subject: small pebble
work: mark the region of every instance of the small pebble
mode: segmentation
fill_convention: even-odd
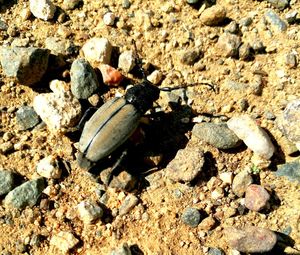
[[[237,57],[239,52],[239,48],[241,44],[241,38],[238,36],[234,34],[224,32],[221,36],[220,36],[216,45],[216,53],[221,56],[227,57]]]
[[[8,27],[8,26],[4,21],[0,20],[0,31],[7,31]]]
[[[258,212],[267,207],[270,196],[269,194],[262,186],[254,184],[252,184],[247,187],[247,188],[245,196],[245,205],[249,210],[256,211]]]
[[[210,247],[208,253],[210,255],[225,255],[224,251],[218,248],[214,248]]]
[[[297,161],[294,161],[290,162],[280,165],[277,166],[278,170],[274,173],[278,176],[285,176],[291,181],[298,181],[300,184],[300,163],[297,159]]]
[[[116,18],[114,14],[115,13],[110,12],[106,12],[108,13],[104,14],[103,19],[104,24],[108,26],[113,26],[115,24],[115,20]]]
[[[241,252],[250,253],[262,253],[267,252],[272,250],[275,245],[277,241],[277,237],[275,233],[269,229],[261,228],[253,226],[246,226],[245,228],[239,229],[232,227],[224,229],[224,236],[227,242],[230,247],[237,250]]]
[[[86,60],[92,64],[93,66],[100,63],[105,64],[109,64],[110,62],[112,50],[112,46],[108,39],[104,38],[91,38],[83,45],[82,50],[84,54]]]
[[[102,217],[104,212],[102,208],[95,203],[87,201],[82,201],[77,205],[77,209],[79,214],[80,219],[86,224],[89,224]]]
[[[280,10],[284,10],[289,4],[289,1],[287,0],[268,0],[266,1],[272,4],[272,5]]]
[[[125,9],[129,9],[131,5],[131,2],[128,0],[123,0],[122,5],[123,8]]]
[[[79,240],[70,232],[64,231],[62,231],[57,234],[53,236],[52,237],[50,241],[50,245],[55,247],[64,253],[68,253],[69,250],[73,248],[78,244]]]
[[[247,60],[251,59],[252,54],[251,52],[251,48],[250,44],[246,43],[242,44],[239,48],[239,58],[242,60]]]
[[[262,128],[258,126],[254,119],[253,119],[247,115],[242,115],[238,117],[232,117],[227,123],[228,127],[253,151],[259,155],[267,159],[271,158],[274,152],[275,148],[270,139],[268,135]]]
[[[152,84],[156,85],[160,83],[163,77],[163,75],[161,71],[157,70],[153,71],[150,75],[147,76],[147,80],[151,82]]]
[[[62,171],[59,167],[58,161],[56,157],[54,156],[47,156],[38,162],[36,169],[37,169],[37,173],[42,176],[49,179],[51,178],[55,179],[59,179],[61,177]]]
[[[74,96],[78,99],[86,99],[90,97],[99,87],[97,76],[94,70],[90,64],[84,59],[77,59],[72,63],[70,71],[71,83],[71,90]]]
[[[225,31],[233,34],[237,34],[239,30],[239,29],[238,25],[236,21],[231,21],[226,28]]]
[[[112,251],[111,251],[110,255],[132,255],[132,253],[127,243],[122,244],[120,247],[119,247],[116,249]]]
[[[191,227],[197,227],[200,222],[201,218],[201,215],[199,210],[195,208],[191,208],[189,207],[185,209],[181,216],[181,221],[182,219],[183,223]]]
[[[104,64],[102,64],[98,67],[101,72],[103,80],[103,83],[108,85],[115,86],[119,85],[123,78],[122,74],[116,69],[111,66]]]
[[[14,187],[14,176],[12,172],[7,170],[2,170],[4,169],[0,170],[0,196],[1,196],[10,192]]]
[[[224,192],[222,188],[220,187],[218,187],[212,191],[211,194],[211,198],[215,200],[216,200],[220,199],[224,197]]]
[[[195,179],[202,170],[202,169],[204,162],[204,156],[203,152],[199,146],[195,147],[187,145],[185,149],[182,149],[178,151],[174,159],[167,165],[166,172],[166,176],[170,179],[176,182],[182,181],[185,182],[190,182]]]
[[[246,171],[243,171],[239,173],[234,177],[232,185],[232,189],[233,193],[239,197],[242,197],[246,191],[247,187],[251,184],[253,183],[253,179],[250,174]]]
[[[199,0],[186,0],[188,4],[195,4],[199,2]]]
[[[217,222],[212,216],[209,216],[205,218],[200,222],[199,227],[201,230],[208,231],[212,230],[215,226],[216,226]]]
[[[229,149],[234,148],[240,145],[241,144],[241,140],[236,136],[234,132],[229,129],[225,123],[224,124],[206,123],[199,123],[194,126],[192,133],[194,135],[201,140],[205,141],[206,142],[219,149]]]
[[[46,21],[50,20],[53,18],[56,11],[56,6],[49,0],[31,0],[29,1],[30,5],[30,10],[35,17]]]
[[[124,71],[124,72],[128,73],[134,68],[136,60],[133,51],[125,51],[120,54],[118,63],[118,67]]]
[[[125,199],[122,203],[119,209],[119,214],[120,216],[124,215],[128,213],[138,204],[139,200],[136,196],[132,194],[128,194]]]
[[[114,176],[109,185],[109,187],[114,188],[118,190],[122,190],[129,191],[133,190],[137,182],[137,180],[134,176],[130,174],[126,171],[123,171],[116,176]]]
[[[285,57],[285,64],[290,68],[296,68],[297,66],[297,58],[295,53],[289,52],[291,53],[286,54]]]
[[[225,20],[226,16],[226,10],[223,6],[217,5],[215,5],[211,7],[204,10],[201,15],[200,17],[200,21],[204,24],[208,26],[216,26],[223,22]]]
[[[191,49],[193,50],[187,50],[182,53],[180,59],[181,63],[187,65],[192,65],[194,64],[200,59],[202,54],[200,50],[196,49]]]
[[[50,51],[47,49],[36,48],[30,47],[15,47],[11,48],[7,47],[2,47],[0,50],[0,59],[4,74],[9,77],[15,77],[19,83],[26,85],[32,85],[40,81],[46,71],[48,66],[48,62]]]
[[[39,178],[34,180],[28,181],[15,188],[7,194],[4,200],[4,205],[9,207],[13,207],[18,209],[22,209],[28,206],[32,207],[36,204],[45,186],[44,178]]]
[[[81,0],[64,0],[63,3],[63,9],[66,10],[74,10],[77,6],[78,8],[79,4],[83,1]]]
[[[26,130],[35,127],[40,121],[40,120],[37,114],[34,110],[33,107],[27,106],[23,106],[19,108],[16,113],[16,119],[20,130]]]
[[[272,29],[276,32],[282,32],[287,30],[287,25],[273,10],[269,10],[265,12],[265,17],[267,21],[271,26]]]
[[[4,154],[10,153],[14,148],[14,144],[10,141],[6,141],[8,142],[4,142],[0,144],[0,152]]]
[[[233,173],[231,172],[223,172],[222,174],[221,172],[219,176],[223,183],[226,184],[231,185],[233,180]]]
[[[253,21],[251,17],[244,17],[246,18],[242,18],[239,23],[240,26],[244,26],[247,27],[251,25]]]

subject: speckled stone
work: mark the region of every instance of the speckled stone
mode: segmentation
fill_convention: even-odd
[[[201,218],[201,215],[198,209],[195,208],[191,208],[189,207],[185,209],[181,217],[181,219],[183,222],[185,224],[192,227],[197,227],[200,222]]]

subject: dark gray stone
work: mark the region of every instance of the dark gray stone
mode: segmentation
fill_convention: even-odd
[[[31,47],[12,47],[14,48],[6,47],[2,47],[0,51],[0,58],[2,67],[4,72],[6,76],[11,77],[15,77],[19,83],[26,85],[32,85],[40,81],[46,71],[48,65],[48,61],[50,52],[48,49],[44,49]]]
[[[20,209],[22,209],[27,206],[31,206],[30,207],[34,206],[37,202],[45,186],[44,178],[41,178],[29,181],[28,181],[17,187],[11,191],[7,194],[4,200],[4,203],[6,206],[13,207]]]
[[[292,161],[294,162],[289,162],[278,166],[278,169],[275,174],[278,176],[285,176],[291,181],[296,181],[300,182],[300,162],[298,161]]]
[[[268,10],[267,12],[266,10],[265,17],[266,19],[269,23],[273,29],[274,30],[277,32],[282,32],[287,30],[287,24],[272,10]]]
[[[225,255],[224,251],[218,248],[211,248],[210,246],[208,253],[210,255]]]
[[[40,121],[40,120],[37,114],[34,110],[33,107],[27,106],[21,106],[16,113],[16,119],[18,124],[20,128],[20,130],[26,130],[31,128],[37,125]]]
[[[70,72],[71,78],[71,90],[74,96],[79,99],[86,99],[89,97],[98,89],[99,85],[97,78],[97,76],[94,70],[90,64],[84,59],[78,59],[73,62]]]
[[[4,170],[0,170],[0,196],[1,196],[8,193],[9,192],[14,188],[14,176],[12,172],[10,171]]]
[[[128,0],[124,0],[122,4],[122,7],[125,9],[129,9],[131,5],[131,2]]]
[[[195,208],[191,208],[189,207],[185,209],[181,217],[181,219],[183,222],[185,224],[192,227],[197,227],[200,222],[201,218],[201,215],[199,210]]]
[[[192,131],[193,135],[194,135],[201,140],[202,140],[212,145],[217,148],[222,149],[227,149],[234,148],[240,145],[241,144],[241,140],[236,136],[234,132],[229,129],[226,124],[204,123],[200,123],[195,125]]]

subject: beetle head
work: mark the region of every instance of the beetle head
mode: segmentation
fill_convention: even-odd
[[[154,101],[155,101],[159,98],[159,94],[160,92],[159,88],[153,85],[152,83],[145,79],[144,81],[143,81],[139,84],[132,87],[126,92],[125,97],[126,101],[134,105],[137,110],[142,113],[144,113],[152,107]]]

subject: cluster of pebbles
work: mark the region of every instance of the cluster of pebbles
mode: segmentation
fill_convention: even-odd
[[[173,192],[171,196],[160,194],[177,204],[182,201],[185,207],[179,206],[174,220],[179,227],[186,226],[190,234],[197,233],[197,240],[202,244],[200,250],[205,254],[225,254],[259,253],[282,250],[289,254],[300,253],[300,237],[292,242],[286,242],[292,232],[297,238],[295,226],[283,229],[267,222],[254,221],[246,225],[241,219],[245,216],[252,215],[266,219],[281,205],[275,191],[277,186],[268,184],[269,179],[279,181],[284,175],[291,184],[300,183],[300,163],[297,157],[300,149],[300,99],[297,94],[284,97],[285,102],[276,114],[266,110],[262,119],[255,111],[255,104],[250,107],[246,96],[264,97],[267,74],[262,70],[262,64],[254,61],[262,55],[277,53],[280,42],[266,45],[259,38],[260,28],[272,39],[277,36],[296,41],[298,22],[296,1],[263,1],[260,5],[269,7],[252,13],[240,20],[234,20],[230,15],[229,5],[238,8],[238,3],[216,4],[211,6],[204,2],[198,10],[199,1],[188,1],[160,6],[164,13],[176,13],[183,5],[198,13],[198,19],[204,28],[217,29],[207,35],[213,44],[205,51],[201,41],[175,54],[174,61],[178,60],[179,65],[189,67],[201,72],[209,71],[208,53],[220,59],[218,63],[221,67],[228,61],[237,61],[240,71],[235,76],[240,76],[245,63],[252,63],[253,79],[249,81],[225,78],[219,87],[217,78],[212,82],[216,92],[209,95],[224,98],[230,93],[244,95],[235,105],[225,105],[209,112],[211,117],[199,114],[196,118],[193,114],[180,118],[179,122],[193,126],[188,135],[189,140],[174,156],[162,170],[149,174],[146,179],[150,186],[140,192],[137,177],[125,171],[120,172],[107,187],[107,168],[95,176],[78,168],[75,158],[76,143],[66,139],[65,135],[79,123],[87,104],[94,107],[99,106],[113,95],[102,93],[103,89],[112,90],[115,96],[122,96],[125,92],[121,87],[124,81],[133,77],[134,70],[141,68],[137,63],[139,52],[117,48],[111,37],[96,35],[88,37],[79,46],[70,39],[71,33],[61,27],[59,33],[64,39],[55,36],[46,38],[42,47],[24,39],[16,40],[18,30],[0,19],[0,29],[3,42],[0,50],[1,78],[6,81],[11,80],[8,84],[1,84],[1,94],[22,94],[22,90],[16,88],[24,86],[28,89],[37,90],[30,103],[14,107],[1,106],[1,128],[14,125],[18,130],[1,131],[0,144],[1,161],[0,180],[0,194],[3,198],[0,213],[11,214],[10,210],[28,211],[38,208],[52,213],[55,218],[73,222],[74,227],[60,228],[58,222],[55,230],[44,235],[41,231],[15,247],[20,253],[31,254],[30,249],[59,250],[63,253],[93,254],[90,229],[93,225],[98,237],[112,238],[113,233],[118,236],[118,227],[133,219],[142,224],[149,224],[151,214],[146,210],[152,205],[150,193]],[[31,136],[36,137],[40,132],[49,132],[49,139],[56,137],[71,144],[69,152],[57,152],[55,142],[51,153],[40,156],[30,156],[35,165],[33,173],[25,177],[18,169],[8,169],[5,164],[21,152],[24,158],[30,149]],[[87,4],[78,0],[65,0],[58,6],[50,0],[30,0],[28,8],[23,10],[21,16],[22,20],[37,19],[46,22],[66,22],[65,14],[83,8]],[[298,52],[297,47],[284,50],[279,62],[281,68],[276,71],[277,90],[284,94],[287,85],[297,86],[297,82],[286,74],[298,68]],[[187,85],[185,89],[163,92],[155,107],[156,112],[168,111],[171,103],[182,103],[192,108],[197,105],[197,90]],[[71,190],[67,179],[78,171],[92,183],[93,194],[91,198],[81,195],[77,188],[78,198],[69,209],[61,205],[65,199],[63,190]],[[136,22],[146,34],[157,26],[156,15],[135,9]],[[107,10],[101,19],[106,29],[130,29],[115,12]],[[164,73],[159,66],[153,71],[147,63],[143,66],[149,72],[147,79],[158,86],[162,83],[167,84],[172,76]],[[123,237],[121,246],[110,246],[110,254],[135,254],[138,244],[130,246]],[[170,33],[162,27],[160,37],[164,38],[160,46],[166,49],[187,44],[180,41],[165,43]],[[179,241],[178,245],[192,254],[199,252],[191,242]],[[159,167],[165,155],[147,157],[152,166]],[[156,221],[163,217],[164,212],[158,208],[153,217]],[[227,66],[214,75],[229,75],[231,71]],[[236,167],[227,167],[225,161],[233,156]],[[122,10],[131,9],[130,1],[123,1]],[[212,245],[205,243],[215,232],[216,238]],[[277,159],[283,155],[289,160],[282,162]],[[69,164],[63,157],[64,153],[68,155]],[[0,249],[10,254],[7,246]],[[42,219],[33,223],[42,226]],[[194,36],[189,29],[189,41]],[[33,147],[38,150],[43,141]],[[62,68],[63,73],[54,77]],[[213,159],[218,154],[222,159]],[[239,165],[239,161],[247,162]],[[83,253],[90,249],[91,253]]]

